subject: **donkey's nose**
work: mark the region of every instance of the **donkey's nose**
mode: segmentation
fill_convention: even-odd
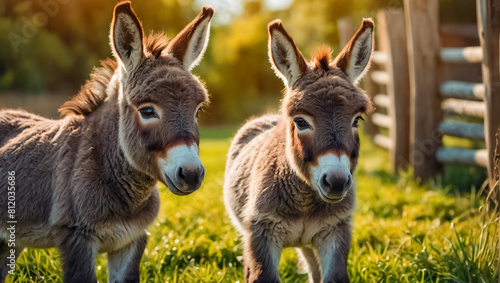
[[[182,184],[185,189],[184,191],[188,192],[192,192],[198,189],[201,185],[203,178],[204,180],[205,171],[204,166],[183,165],[178,167],[176,175],[178,182]]]
[[[352,184],[352,178],[351,174],[340,174],[333,172],[325,172],[321,178],[321,188],[323,192],[327,198],[338,199],[343,197],[344,191],[350,188]]]

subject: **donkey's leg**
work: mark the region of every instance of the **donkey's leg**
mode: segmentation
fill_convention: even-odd
[[[321,273],[320,264],[318,256],[314,250],[312,248],[303,246],[305,247],[298,248],[296,249],[299,255],[299,259],[301,264],[306,264],[309,279],[309,283],[320,283],[321,281]]]
[[[280,256],[282,251],[282,247],[278,243],[270,234],[261,230],[245,234],[244,239],[244,251],[243,255],[244,261],[244,277],[246,283],[253,283],[262,282],[271,283],[280,282],[278,267]]]
[[[19,257],[22,252],[24,248],[17,245],[15,246],[17,247],[9,247],[7,242],[4,242],[0,240],[0,283],[6,282],[5,281],[6,277],[11,269],[10,265],[15,263]],[[14,250],[14,258],[15,259],[11,260],[12,255],[11,250]]]
[[[350,282],[347,271],[347,263],[351,240],[351,229],[350,218],[344,220],[331,230],[326,233],[322,233],[316,236],[313,240],[313,244],[317,252],[320,259],[323,283],[339,283]]]
[[[96,247],[93,247],[91,242],[89,236],[74,229],[68,229],[63,231],[58,235],[59,241],[58,246],[61,258],[63,270],[63,281],[66,283],[92,283],[97,282],[95,271],[95,260],[98,253]]]
[[[148,238],[146,234],[131,243],[131,244],[116,251],[108,253],[108,283],[120,283],[125,282],[129,283],[136,282],[140,282],[140,271],[139,271],[141,259],[146,246]]]

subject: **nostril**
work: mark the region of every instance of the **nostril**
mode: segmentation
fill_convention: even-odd
[[[331,188],[331,184],[328,182],[327,178],[327,174],[323,174],[323,175],[321,179],[321,187],[326,188]]]
[[[177,179],[180,180],[184,180],[185,178],[185,176],[183,172],[183,168],[181,167],[180,166],[177,170]]]
[[[352,177],[353,176],[349,175],[346,181],[344,188],[350,188],[352,184]]]

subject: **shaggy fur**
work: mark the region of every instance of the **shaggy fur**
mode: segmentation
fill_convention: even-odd
[[[269,24],[270,45],[270,59],[280,76],[286,78],[287,91],[283,100],[280,113],[275,115],[268,115],[248,121],[237,133],[231,145],[226,166],[224,189],[224,199],[227,210],[234,224],[243,235],[244,249],[244,282],[279,282],[278,265],[282,248],[297,247],[309,271],[309,282],[348,282],[347,261],[350,246],[352,213],[355,202],[354,185],[343,190],[344,196],[336,203],[324,200],[313,185],[310,172],[318,163],[321,157],[327,155],[348,156],[351,174],[355,170],[359,151],[359,137],[353,119],[370,107],[369,99],[353,83],[358,77],[349,77],[346,66],[339,66],[329,61],[330,50],[323,47],[307,64],[279,21],[274,21]],[[300,133],[292,118],[298,115],[308,116],[313,122],[311,133]],[[361,33],[373,34],[373,22],[365,20],[353,40]],[[368,61],[373,46],[367,44],[360,54],[352,54]],[[352,53],[352,49],[347,48],[338,57],[350,59],[344,52]],[[300,77],[288,74],[300,71]],[[364,69],[367,65],[354,67]]]
[[[57,247],[60,252],[65,282],[96,282],[94,262],[98,253],[108,253],[108,282],[139,282],[139,266],[147,241],[146,229],[158,214],[160,203],[156,181],[168,183],[162,168],[158,165],[159,159],[167,157],[170,148],[183,144],[197,148],[199,141],[196,114],[200,103],[208,103],[208,96],[202,84],[184,66],[186,62],[170,53],[164,35],[150,35],[143,46],[141,25],[127,1],[115,6],[114,21],[119,27],[112,26],[113,46],[116,50],[117,62],[108,59],[96,70],[77,96],[61,107],[62,120],[50,120],[19,110],[0,110],[0,181],[7,182],[9,172],[15,172],[15,219],[9,219],[5,210],[0,216],[0,282],[4,282],[8,269],[7,255],[15,248],[16,258],[25,247],[42,248]],[[163,114],[152,123],[143,125],[138,109],[145,101]],[[169,189],[176,194],[184,195],[196,190],[204,176],[200,176],[192,186],[169,185]],[[195,26],[202,20],[206,29],[214,10],[206,6],[190,26]],[[15,220],[15,247],[8,246],[9,238],[6,228],[11,225],[10,220]],[[0,207],[7,208],[7,183],[0,187]],[[180,32],[181,42],[200,41],[189,32]],[[126,36],[116,39],[116,31]],[[140,44],[134,47],[128,38]],[[176,45],[177,51],[188,48]],[[132,58],[134,52],[140,56]]]

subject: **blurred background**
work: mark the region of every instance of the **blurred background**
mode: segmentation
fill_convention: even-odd
[[[280,18],[306,58],[322,43],[332,45],[335,56],[339,51],[339,40],[337,20],[342,17],[350,17],[357,27],[363,17],[376,17],[376,11],[381,8],[402,8],[402,0],[209,0],[158,0],[154,1],[133,1],[133,7],[141,20],[146,34],[151,30],[164,31],[171,37],[175,36],[182,28],[196,16],[203,5],[212,5],[216,10],[212,25],[210,41],[206,54],[201,64],[192,71],[205,82],[211,95],[212,104],[201,117],[204,125],[225,124],[239,124],[250,116],[276,110],[282,95],[283,84],[274,74],[267,59],[267,23],[276,18]],[[58,117],[57,108],[65,101],[77,93],[80,87],[88,79],[93,66],[99,66],[99,61],[111,56],[108,37],[113,8],[117,1],[87,0],[1,0],[0,8],[0,108],[19,107],[53,119]],[[475,1],[451,0],[440,0],[440,22],[445,23],[475,23]]]

